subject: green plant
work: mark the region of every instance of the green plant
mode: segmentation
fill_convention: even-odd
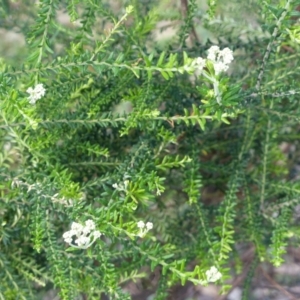
[[[243,3],[231,1],[229,6],[211,0],[207,11],[196,0],[182,1],[182,16],[175,9],[167,16],[161,8],[167,1],[121,1],[115,9],[108,2],[92,0],[78,1],[43,0],[33,7],[31,1],[14,2],[4,1],[0,12],[3,18],[1,26],[6,29],[15,28],[26,36],[26,49],[18,53],[14,60],[4,56],[1,61],[0,86],[1,104],[0,113],[1,145],[0,168],[1,187],[0,210],[1,217],[0,234],[0,299],[36,299],[39,293],[55,287],[59,292],[61,299],[76,299],[81,295],[92,300],[106,294],[112,299],[130,299],[130,294],[121,289],[128,281],[143,280],[151,286],[150,275],[155,269],[160,276],[154,299],[166,299],[169,287],[190,282],[203,285],[217,281],[225,292],[228,288],[228,280],[237,266],[229,264],[239,256],[238,244],[254,246],[253,264],[245,283],[244,296],[245,300],[257,262],[267,261],[277,266],[283,262],[286,246],[289,240],[299,245],[298,232],[293,210],[299,203],[299,184],[288,176],[298,157],[285,155],[279,146],[284,142],[298,146],[299,96],[298,80],[299,74],[298,1],[252,1]],[[174,25],[179,34],[161,42],[152,39],[160,21],[181,20]],[[251,21],[238,17],[232,24],[231,9],[244,14],[251,2]],[[57,20],[65,8],[72,23],[64,25]],[[199,40],[198,34],[205,31],[211,34],[207,40]]]

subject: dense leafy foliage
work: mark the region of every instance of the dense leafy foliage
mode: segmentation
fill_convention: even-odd
[[[246,300],[255,267],[264,260],[278,266],[283,262],[287,243],[299,244],[299,231],[293,211],[299,203],[300,187],[293,174],[293,167],[299,158],[297,151],[287,153],[286,146],[298,147],[298,124],[300,117],[299,94],[299,1],[209,1],[205,4],[197,0],[184,1],[177,7],[169,1],[114,1],[115,5],[97,0],[73,1],[43,0],[34,5],[29,1],[1,1],[2,30],[14,30],[26,37],[26,45],[11,57],[8,53],[2,55],[0,79],[0,123],[1,132],[0,178],[1,186],[0,211],[0,299],[37,299],[45,291],[54,288],[59,291],[61,299],[76,299],[80,294],[92,300],[106,294],[111,299],[132,299],[123,287],[130,281],[143,280],[155,293],[155,299],[166,299],[171,286],[190,282],[203,285],[216,280],[225,291],[232,273],[239,272],[240,248],[254,248],[253,260],[246,278],[243,296]],[[90,247],[80,249],[64,242],[63,234],[70,229],[72,222],[82,223],[91,219],[102,234]],[[228,71],[217,74],[213,61],[207,60],[203,70],[199,66],[198,57],[206,58],[208,49],[215,45],[233,50],[234,60]],[[30,102],[29,95],[37,84],[42,84],[46,92]],[[153,223],[153,228],[141,235],[137,225],[140,220]],[[212,279],[210,274],[215,268],[223,277]],[[151,283],[151,272],[158,274],[158,283]],[[60,21],[67,13],[70,23]]]

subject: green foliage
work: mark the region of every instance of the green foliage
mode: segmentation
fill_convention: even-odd
[[[97,299],[105,294],[111,299],[132,299],[127,287],[130,282],[140,282],[154,293],[154,299],[167,299],[171,287],[188,282],[203,285],[216,281],[226,292],[233,269],[239,274],[243,267],[237,251],[240,244],[254,247],[253,259],[244,283],[243,299],[247,299],[255,269],[263,261],[278,266],[283,263],[287,245],[292,241],[299,246],[299,232],[293,211],[299,203],[300,188],[291,171],[299,159],[298,151],[287,153],[283,149],[288,145],[297,148],[299,143],[298,124],[300,117],[299,94],[299,1],[230,1],[230,5],[222,1],[208,1],[206,6],[200,1],[182,1],[178,11],[164,11],[165,1],[129,1],[130,5],[121,2],[97,1],[68,1],[44,0],[35,5],[30,1],[15,2],[3,0],[0,7],[1,25],[6,31],[15,30],[26,39],[25,49],[16,52],[14,61],[0,47],[0,133],[1,137],[0,170],[0,299],[36,299],[50,289],[57,289],[61,299]],[[64,235],[75,223],[82,224],[91,219],[99,235],[81,247],[74,239],[69,243]],[[216,44],[222,49],[227,47],[233,51],[234,60],[229,70],[217,71],[217,60],[207,59],[207,50]],[[166,34],[160,26],[161,21],[167,22],[175,33],[164,47],[158,40]],[[46,90],[36,98],[29,88],[36,88],[41,83]],[[250,18],[250,22],[236,15],[236,11]],[[155,283],[151,280],[153,273],[157,275]]]

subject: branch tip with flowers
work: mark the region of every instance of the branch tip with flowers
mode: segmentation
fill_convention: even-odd
[[[46,90],[43,85],[44,84],[37,84],[34,88],[30,87],[25,91],[30,95],[28,97],[29,103],[33,105],[35,104],[37,100],[41,99],[45,94]]]
[[[64,233],[63,235],[64,241],[74,248],[83,249],[87,249],[103,234],[99,232],[101,231],[95,230],[95,225],[94,221],[90,220],[86,220],[85,225],[75,222],[73,222],[71,226],[71,230]],[[75,239],[76,238],[74,242],[73,241],[75,235]]]

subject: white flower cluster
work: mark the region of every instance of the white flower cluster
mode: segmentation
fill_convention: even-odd
[[[224,71],[224,72],[228,70],[230,64],[234,58],[233,57],[233,51],[228,48],[227,47],[222,50],[217,46],[213,46],[208,50],[208,54],[207,58],[213,62],[214,67],[216,75],[217,75]]]
[[[41,99],[45,94],[46,91],[42,84],[38,84],[33,88],[31,87],[26,90],[26,91],[29,95],[28,99],[30,104],[35,104],[37,100]]]
[[[208,270],[207,270],[205,274],[206,274],[207,280],[209,282],[215,282],[221,278],[222,276],[222,275],[215,266],[213,266]]]
[[[227,47],[222,50],[217,46],[211,46],[208,50],[208,54],[207,59],[211,61],[213,64],[216,75],[217,75],[224,71],[224,72],[228,70],[230,64],[234,58],[233,57],[233,52]],[[203,57],[198,57],[192,61],[190,67],[196,71],[199,76],[202,72],[202,71],[206,64],[206,59],[202,58]],[[189,66],[185,66],[187,71],[188,69],[189,71]]]
[[[70,245],[70,246],[82,249],[85,249],[91,246],[95,241],[95,240],[101,236],[101,233],[97,230],[95,230],[95,225],[94,221],[90,220],[85,221],[85,227],[81,224],[74,222],[73,222],[71,226],[71,230],[64,233],[63,235],[64,241]],[[73,236],[76,236],[74,243],[73,242]],[[76,245],[74,245],[75,242]]]
[[[152,229],[153,227],[153,223],[151,222],[147,222],[146,225],[143,221],[139,221],[137,224],[138,229],[139,227],[139,231],[137,235],[137,236],[142,237],[144,237],[148,231]]]

